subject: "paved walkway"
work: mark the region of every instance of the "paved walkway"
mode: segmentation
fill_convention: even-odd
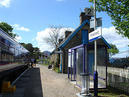
[[[45,97],[77,97],[76,94],[77,92],[78,94],[78,92],[77,88],[72,85],[68,80],[67,78],[67,74],[59,74],[51,70],[49,70],[44,66],[40,66],[40,71],[42,76],[41,77],[42,81],[43,95]]]
[[[12,94],[3,94],[5,95],[1,97],[77,97],[76,94],[77,93],[79,92],[77,88],[75,87],[68,81],[67,76],[66,74],[59,74],[51,70],[47,69],[47,67],[42,65],[37,65],[37,67],[36,68],[32,68],[27,71],[16,83],[16,92]]]

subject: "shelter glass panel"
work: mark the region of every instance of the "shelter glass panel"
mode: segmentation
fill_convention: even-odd
[[[78,48],[76,51],[76,81],[77,85],[81,86],[82,85],[80,73],[83,73],[83,48]]]
[[[97,62],[97,66],[98,76],[99,88],[106,88],[106,70],[107,72],[106,67],[106,63],[107,65],[106,60],[107,56],[106,55],[106,49],[103,47],[102,47],[98,49],[97,58],[98,56]]]
[[[106,57],[107,59],[106,53],[106,49],[103,47],[100,48],[100,46],[97,50],[97,63],[98,79],[98,88],[106,88]],[[81,86],[82,85],[80,73],[83,73],[83,60],[84,62],[83,57],[83,52],[84,48],[83,47],[81,48],[76,49],[76,81],[77,85]],[[90,88],[93,88],[94,83],[93,79],[94,73],[94,50],[92,49],[90,50],[88,50],[88,66],[89,64],[88,68],[90,75]]]
[[[106,88],[106,51],[104,47],[100,47],[102,48],[98,48],[97,51],[97,64],[98,78],[98,88]],[[94,80],[93,82],[94,70],[94,50],[89,50],[88,53],[89,69],[89,72],[91,77],[90,78],[90,88],[93,88],[93,84]]]
[[[74,78],[74,50],[69,50],[68,57],[68,67],[70,75],[71,80],[75,79]]]

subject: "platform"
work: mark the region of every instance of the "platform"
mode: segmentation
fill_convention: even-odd
[[[42,88],[40,76],[40,69],[38,68],[29,68],[31,69],[27,69],[29,70],[27,71],[16,81],[17,82],[13,84],[16,85],[16,91],[14,93],[2,94],[2,97],[43,97]]]

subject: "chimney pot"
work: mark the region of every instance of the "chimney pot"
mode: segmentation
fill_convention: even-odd
[[[80,17],[80,24],[84,23],[82,22],[88,19],[89,21],[91,18],[91,16],[89,16],[85,15],[85,12],[81,12]]]

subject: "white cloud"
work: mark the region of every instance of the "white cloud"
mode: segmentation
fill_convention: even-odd
[[[117,33],[116,32],[115,26],[114,28],[113,26],[108,28],[103,28],[102,30],[102,34],[105,39],[110,43],[115,44],[119,50],[121,50],[129,45],[129,39],[125,37],[123,37]]]
[[[104,28],[102,29],[102,34],[103,36],[109,43],[115,44],[117,48],[119,49],[120,52],[124,50],[127,50],[128,49],[128,45],[129,45],[129,39],[125,37],[122,37],[122,35],[119,35],[118,33],[116,33],[116,30],[115,27],[112,26],[112,27],[109,27],[109,28]],[[126,56],[127,55],[127,53],[121,53],[121,54],[119,54],[119,58],[121,56],[123,57],[123,56]],[[118,57],[118,56],[117,56]]]
[[[18,24],[13,24],[15,25],[11,25],[13,26],[15,30],[24,31],[29,32],[31,30],[28,28],[23,27]]]
[[[128,51],[119,53],[114,55],[113,57],[116,58],[114,57],[118,58],[129,57],[129,49]]]
[[[103,33],[102,34],[103,36],[107,41],[109,43],[115,44],[120,51],[120,52],[124,50],[127,50],[129,43],[129,39],[124,37],[123,37],[117,33],[116,32],[115,27],[111,26],[113,27],[106,28],[102,28]],[[44,37],[45,38],[49,36],[49,32],[51,31],[51,28],[46,28],[46,29],[39,32],[37,32],[36,40],[38,44],[38,46],[42,52],[43,51],[47,50],[51,51],[54,50],[44,41]],[[64,35],[65,30],[69,29],[68,28],[62,28],[60,32],[61,32],[62,35]],[[70,30],[72,30],[73,32],[73,30],[71,27]],[[125,53],[124,55],[126,55]]]
[[[39,47],[41,51],[47,51],[45,50],[51,51],[54,49],[49,45],[46,43],[44,39],[47,37],[49,37],[49,33],[51,33],[52,28],[46,28],[46,29],[39,32],[37,32],[36,40],[38,44],[38,48]],[[60,34],[61,36],[64,35],[65,30],[74,30],[71,28],[63,28],[60,30]]]
[[[11,0],[0,0],[0,6],[6,7],[10,7],[10,4]]]
[[[16,36],[15,39],[17,42],[21,41],[22,39],[22,37],[20,36]]]

